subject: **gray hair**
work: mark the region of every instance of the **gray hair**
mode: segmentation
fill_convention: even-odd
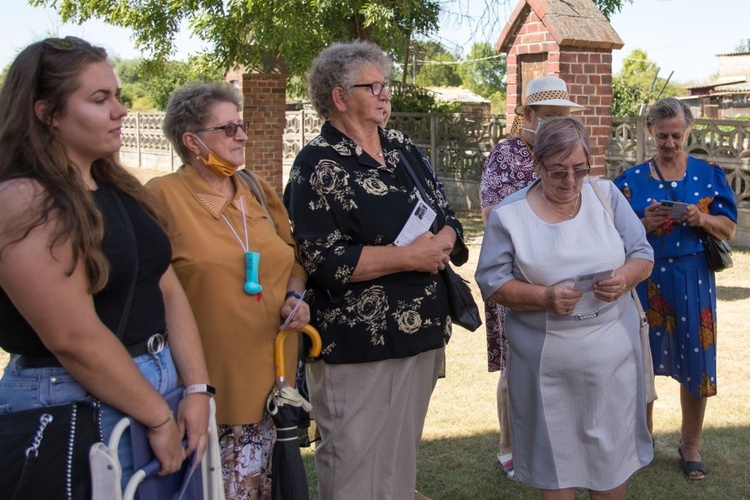
[[[647,125],[650,130],[659,120],[677,117],[682,113],[684,120],[686,129],[692,128],[694,122],[694,118],[690,109],[680,100],[672,97],[659,100],[652,105],[647,116]]]
[[[322,51],[313,62],[308,77],[309,95],[313,106],[322,118],[329,119],[334,107],[332,93],[336,87],[341,87],[348,92],[358,77],[364,65],[371,64],[388,77],[391,71],[391,62],[385,55],[380,47],[374,43],[366,41],[357,41],[345,43],[335,43]]]
[[[241,95],[232,85],[224,83],[200,83],[182,87],[176,90],[170,95],[162,128],[163,133],[171,143],[183,161],[188,161],[192,154],[184,144],[181,138],[185,132],[196,132],[205,127],[207,121],[215,104],[225,102],[233,104],[241,111],[242,101]]]
[[[533,149],[534,156],[539,163],[542,163],[545,158],[562,153],[567,154],[571,154],[577,146],[582,146],[584,152],[587,160],[590,164],[591,157],[588,132],[584,126],[577,120],[571,117],[555,117],[544,121],[537,131]]]

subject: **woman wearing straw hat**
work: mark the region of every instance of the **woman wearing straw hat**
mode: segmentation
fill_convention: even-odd
[[[527,186],[536,180],[532,150],[537,130],[544,120],[558,116],[567,116],[572,111],[581,111],[586,108],[570,101],[565,81],[553,75],[532,80],[527,84],[524,104],[515,107],[516,119],[511,130],[511,135],[504,141],[495,146],[485,163],[480,186],[480,196],[483,219],[485,223],[492,208],[506,197]],[[500,371],[497,393],[498,416],[501,429],[500,447],[497,458],[503,471],[510,479],[514,478],[508,414],[506,363],[507,339],[505,332],[505,307],[489,299],[485,304],[486,327],[488,348],[488,368],[489,372]]]

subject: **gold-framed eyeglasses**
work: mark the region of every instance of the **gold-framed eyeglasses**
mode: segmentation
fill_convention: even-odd
[[[231,123],[221,126],[211,127],[197,130],[200,131],[215,131],[222,130],[226,136],[231,138],[236,136],[238,130],[242,130],[246,135],[249,127],[249,122],[245,122],[237,123]]]
[[[588,176],[590,174],[591,168],[589,164],[582,168],[564,169],[558,169],[552,170],[548,169],[544,163],[540,163],[546,172],[549,177],[556,180],[562,180],[566,178],[572,172],[573,176],[578,179]]]
[[[379,97],[384,90],[390,92],[391,85],[391,81],[384,81],[382,82],[376,82],[365,84],[357,84],[350,86],[352,87],[369,88],[373,96]]]

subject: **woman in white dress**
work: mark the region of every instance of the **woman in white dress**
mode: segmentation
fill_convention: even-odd
[[[591,167],[587,130],[572,118],[554,118],[540,127],[534,144],[535,164],[539,180],[501,202],[489,215],[476,275],[484,300],[491,299],[509,308],[506,319],[510,350],[508,359],[511,432],[515,475],[520,481],[540,489],[544,499],[574,499],[574,487],[588,488],[590,498],[625,499],[628,478],[653,459],[652,441],[646,425],[646,400],[638,314],[630,291],[651,273],[654,252],[646,240],[644,228],[620,192],[608,181],[597,181],[614,214],[614,221],[587,179]]]

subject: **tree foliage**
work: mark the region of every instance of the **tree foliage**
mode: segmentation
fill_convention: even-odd
[[[459,86],[462,82],[460,77],[457,73],[457,68],[456,63],[458,59],[456,55],[450,53],[439,43],[432,41],[417,41],[412,43],[412,71],[416,73],[416,81],[412,83],[422,86]]]
[[[748,38],[740,41],[740,42],[735,48],[735,52],[750,52],[750,38]]]
[[[132,110],[165,110],[169,96],[175,88],[189,83],[213,81],[223,81],[223,75],[219,70],[207,68],[198,61],[198,55],[190,58],[187,62],[177,61],[156,62],[139,59],[113,59],[113,66],[118,75],[122,89],[121,99],[124,105]]]
[[[164,61],[174,54],[176,35],[186,22],[191,34],[213,46],[207,55],[219,68],[228,69],[240,64],[249,70],[271,71],[279,69],[288,71],[290,75],[300,75],[306,71],[315,55],[323,48],[338,40],[367,39],[376,42],[388,53],[405,54],[408,42],[413,36],[437,31],[440,5],[438,0],[241,0],[120,0],[116,2],[99,0],[31,0],[31,5],[55,8],[65,22],[82,22],[94,18],[133,30],[137,47],[148,52],[149,58]]]
[[[640,49],[635,49],[624,59],[621,71],[613,77],[612,87],[613,91],[612,100],[612,116],[637,116],[643,105],[647,105],[660,98],[676,96],[685,93],[683,89],[664,78],[658,77],[659,69],[657,65],[648,59],[648,54]]]
[[[458,72],[461,77],[464,86],[473,92],[487,98],[498,92],[504,95],[505,91],[505,85],[504,81],[506,70],[505,56],[497,53],[488,42],[474,43],[470,50],[465,62],[458,67]]]

